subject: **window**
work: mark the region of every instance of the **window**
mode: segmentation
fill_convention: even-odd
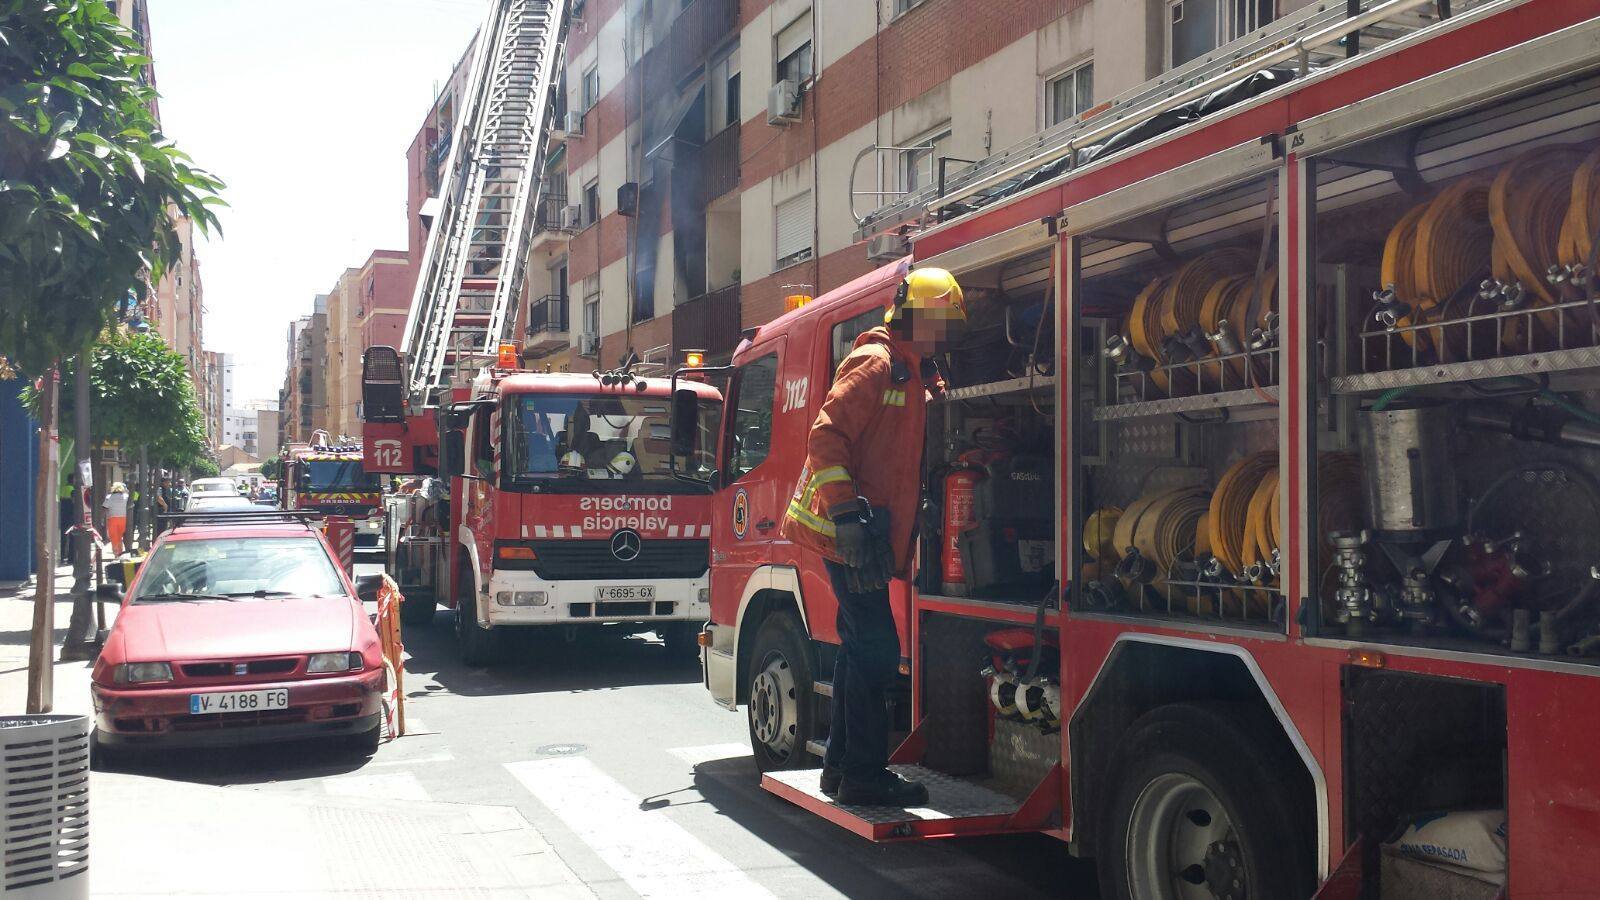
[[[1093,105],[1093,66],[1090,62],[1048,80],[1045,91],[1045,127],[1049,127],[1068,121],[1085,112]]]
[[[727,468],[731,479],[742,477],[760,465],[767,457],[769,452],[777,376],[777,356],[771,353],[741,367],[737,375],[733,393],[738,407],[732,419],[732,433],[730,437],[730,459]]]
[[[908,192],[918,190],[936,182],[938,175],[938,159],[941,154],[940,147],[950,136],[951,132],[947,128],[911,142],[911,149],[900,152],[900,164],[899,181],[902,189]]]
[[[598,221],[600,212],[600,205],[597,179],[585,185],[582,193],[581,227],[587,227]]]
[[[921,3],[923,0],[894,0],[894,15],[898,16],[903,14]]]
[[[781,268],[810,258],[812,254],[812,244],[814,216],[810,192],[806,192],[780,203],[775,207],[776,255],[776,267]]]
[[[739,63],[738,50],[735,46],[728,54],[713,62],[708,70],[706,111],[707,117],[707,137],[713,136],[726,128],[739,122]]]
[[[581,85],[581,100],[580,111],[586,113],[596,105],[600,98],[600,85],[598,63],[584,72]]]
[[[832,367],[836,375],[838,367],[853,348],[855,340],[863,333],[875,327],[882,325],[884,320],[884,310],[880,307],[875,307],[836,325],[832,331]]]
[[[789,80],[799,85],[807,81],[812,76],[811,12],[807,11],[779,32],[775,38],[775,52],[774,57],[777,61],[775,75],[777,81]]]
[[[1169,68],[1180,66],[1271,22],[1274,16],[1274,0],[1168,0],[1168,20],[1167,47]]]
[[[516,483],[540,482],[545,490],[606,490],[606,485],[585,485],[589,482],[614,482],[618,491],[627,483],[652,483],[663,486],[676,484],[671,454],[671,405],[666,397],[646,397],[629,392],[624,394],[520,395],[508,402],[509,419],[505,436],[507,478]],[[703,399],[698,405],[697,425],[702,431],[714,434],[721,410],[721,403]],[[691,468],[702,471],[708,468],[709,459],[697,459]]]
[[[314,537],[254,538],[219,538],[165,542],[148,560],[141,571],[133,604],[170,602],[241,601],[281,594],[333,599],[346,598],[346,589],[326,551]]]
[[[582,281],[583,301],[583,333],[593,335],[599,335],[600,326],[599,289],[597,276],[592,276]]]

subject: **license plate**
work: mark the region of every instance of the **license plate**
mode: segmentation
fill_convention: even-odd
[[[190,714],[200,714],[242,712],[283,709],[288,707],[288,689],[275,689],[270,690],[190,694]]]
[[[653,585],[637,586],[596,587],[595,600],[600,601],[641,600],[654,600],[655,594]]]

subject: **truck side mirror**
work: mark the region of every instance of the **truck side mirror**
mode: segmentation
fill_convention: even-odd
[[[440,453],[440,471],[445,478],[465,475],[465,433],[459,430],[452,429],[445,433]]]
[[[691,389],[682,388],[675,391],[673,397],[671,423],[671,452],[673,456],[690,457],[696,452],[698,444],[699,416],[699,398],[697,392]]]

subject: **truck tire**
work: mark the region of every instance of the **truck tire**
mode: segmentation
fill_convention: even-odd
[[[433,621],[437,608],[437,601],[432,593],[420,585],[413,585],[411,591],[405,594],[401,604],[400,617],[402,624],[410,626],[425,626]]]
[[[813,683],[807,637],[797,617],[788,611],[769,615],[761,624],[751,649],[747,717],[752,748],[758,772],[811,767],[806,743],[814,731],[812,721],[812,693]]]
[[[497,661],[500,641],[500,635],[496,631],[479,625],[476,620],[473,581],[469,574],[458,579],[458,597],[455,619],[455,631],[462,661],[469,667],[485,667]]]
[[[1229,899],[1309,897],[1314,889],[1311,810],[1303,809],[1291,790],[1299,761],[1277,752],[1276,723],[1267,721],[1252,707],[1235,703],[1198,702],[1164,705],[1144,715],[1131,726],[1116,751],[1111,795],[1102,815],[1097,857],[1102,896],[1108,900],[1182,900],[1191,896]]]

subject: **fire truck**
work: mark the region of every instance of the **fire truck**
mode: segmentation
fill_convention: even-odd
[[[865,216],[860,237],[909,236],[910,254],[750,331],[731,361],[713,469],[711,620],[701,639],[705,683],[716,704],[744,709],[764,789],[874,842],[1020,832],[1048,833],[1097,864],[1107,898],[1593,897],[1600,832],[1600,760],[1587,741],[1600,733],[1600,361],[1600,8],[1590,0],[1314,3],[1122,97]],[[966,338],[941,361],[948,391],[931,406],[923,464],[930,504],[915,579],[890,586],[903,652],[891,764],[930,789],[926,809],[841,806],[819,790],[837,641],[834,598],[820,560],[783,541],[777,527],[800,474],[808,429],[854,336],[879,322],[907,265],[943,266],[961,279],[970,308]],[[676,450],[698,446],[690,420],[674,417]]]
[[[359,442],[334,442],[325,432],[317,431],[310,442],[289,444],[283,457],[284,468],[283,489],[280,493],[280,504],[284,509],[307,510],[349,518],[355,526],[354,538],[356,546],[377,546],[384,530],[384,504],[380,477],[364,470],[362,449]]]
[[[677,459],[671,454],[672,382],[645,376],[632,352],[619,368],[591,374],[540,374],[521,369],[514,335],[554,108],[553,85],[568,17],[565,0],[496,0],[488,9],[457,125],[401,347],[369,347],[363,357],[364,451],[368,471],[416,476],[389,498],[389,565],[406,595],[402,619],[413,623],[433,620],[437,603],[453,608],[460,653],[469,665],[486,665],[498,656],[506,630],[543,626],[606,625],[659,632],[670,652],[693,656],[708,607],[709,489],[694,477],[703,465],[693,454]],[[689,398],[707,424],[720,418],[720,394],[707,384]]]

